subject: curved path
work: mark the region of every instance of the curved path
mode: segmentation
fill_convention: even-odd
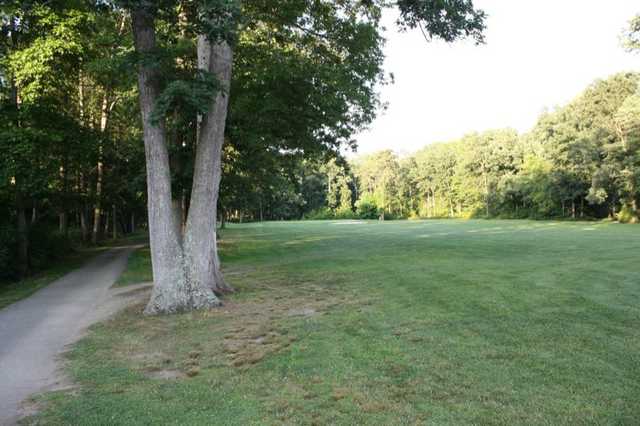
[[[88,326],[107,317],[121,306],[125,298],[113,297],[119,292],[109,289],[125,268],[128,257],[135,247],[113,248],[91,260],[81,268],[66,275],[28,298],[15,303],[0,311],[0,425],[14,425],[21,415],[21,402],[34,393],[58,388],[64,385],[63,376],[60,372],[58,358],[66,346],[80,338]]]

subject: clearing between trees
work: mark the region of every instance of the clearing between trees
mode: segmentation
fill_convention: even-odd
[[[225,276],[238,292],[226,298],[222,308],[168,316],[144,317],[142,303],[95,327],[68,355],[68,370],[79,386],[71,390],[49,393],[37,398],[47,408],[25,424],[135,425],[140,424],[421,424],[633,424],[640,415],[640,306],[640,264],[634,259],[640,247],[640,227],[606,222],[569,222],[433,220],[429,221],[369,222],[320,221],[232,225],[223,231],[221,245]],[[146,276],[143,250],[129,262],[142,280]]]

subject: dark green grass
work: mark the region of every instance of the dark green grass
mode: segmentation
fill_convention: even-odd
[[[48,424],[134,425],[169,424],[201,425],[218,424],[454,424],[638,424],[640,405],[640,226],[605,223],[502,221],[328,222],[274,223],[233,226],[223,233],[223,261],[228,280],[240,290],[218,311],[143,319],[138,306],[95,328],[70,354],[70,372],[82,388],[45,396],[48,408],[30,421]],[[157,371],[186,375],[174,381],[152,378]],[[317,313],[309,316],[294,316],[301,307]],[[238,352],[235,344],[246,345]]]
[[[149,248],[145,247],[137,250],[129,257],[127,267],[123,274],[118,279],[114,285],[116,287],[120,287],[145,282],[151,282],[152,278],[150,254]]]

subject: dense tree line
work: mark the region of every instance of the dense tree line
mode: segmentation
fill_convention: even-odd
[[[0,217],[0,279],[8,279],[26,275],[41,268],[70,250],[70,239],[94,243],[103,238],[132,231],[136,224],[136,217],[145,216],[144,167],[132,79],[126,68],[126,53],[130,42],[126,16],[120,12],[101,7],[89,7],[79,2],[4,2],[0,11],[0,115],[0,198],[3,211]]]
[[[255,203],[236,204],[228,218],[235,220],[287,219],[451,217],[560,218],[609,218],[634,222],[638,220],[640,117],[639,75],[628,71],[595,82],[568,104],[543,113],[532,130],[522,135],[511,129],[501,129],[466,135],[459,140],[431,144],[411,156],[399,157],[391,149],[348,161],[342,157],[314,161],[290,159],[273,181],[269,197],[262,200],[257,209]],[[639,51],[640,17],[634,17],[624,32],[623,44],[632,54]]]
[[[319,170],[325,194],[323,207],[306,215],[315,218],[340,217],[466,217],[472,216],[520,218],[612,218],[624,221],[638,221],[640,193],[640,73],[622,73],[595,82],[569,104],[544,113],[530,132],[520,135],[513,129],[502,129],[469,134],[458,140],[431,144],[411,156],[401,157],[388,150],[357,158],[337,172],[331,169],[336,163],[332,161]],[[335,203],[338,198],[342,200],[354,199],[354,204]],[[344,184],[335,184],[337,174]]]

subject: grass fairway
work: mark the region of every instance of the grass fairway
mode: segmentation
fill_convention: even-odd
[[[26,423],[92,425],[397,424],[637,424],[640,412],[640,226],[605,223],[569,223],[518,221],[449,221],[264,223],[233,226],[223,232],[223,261],[228,280],[239,290],[220,310],[144,319],[138,306],[97,327],[71,351],[69,369],[81,388],[44,396],[49,408]]]

